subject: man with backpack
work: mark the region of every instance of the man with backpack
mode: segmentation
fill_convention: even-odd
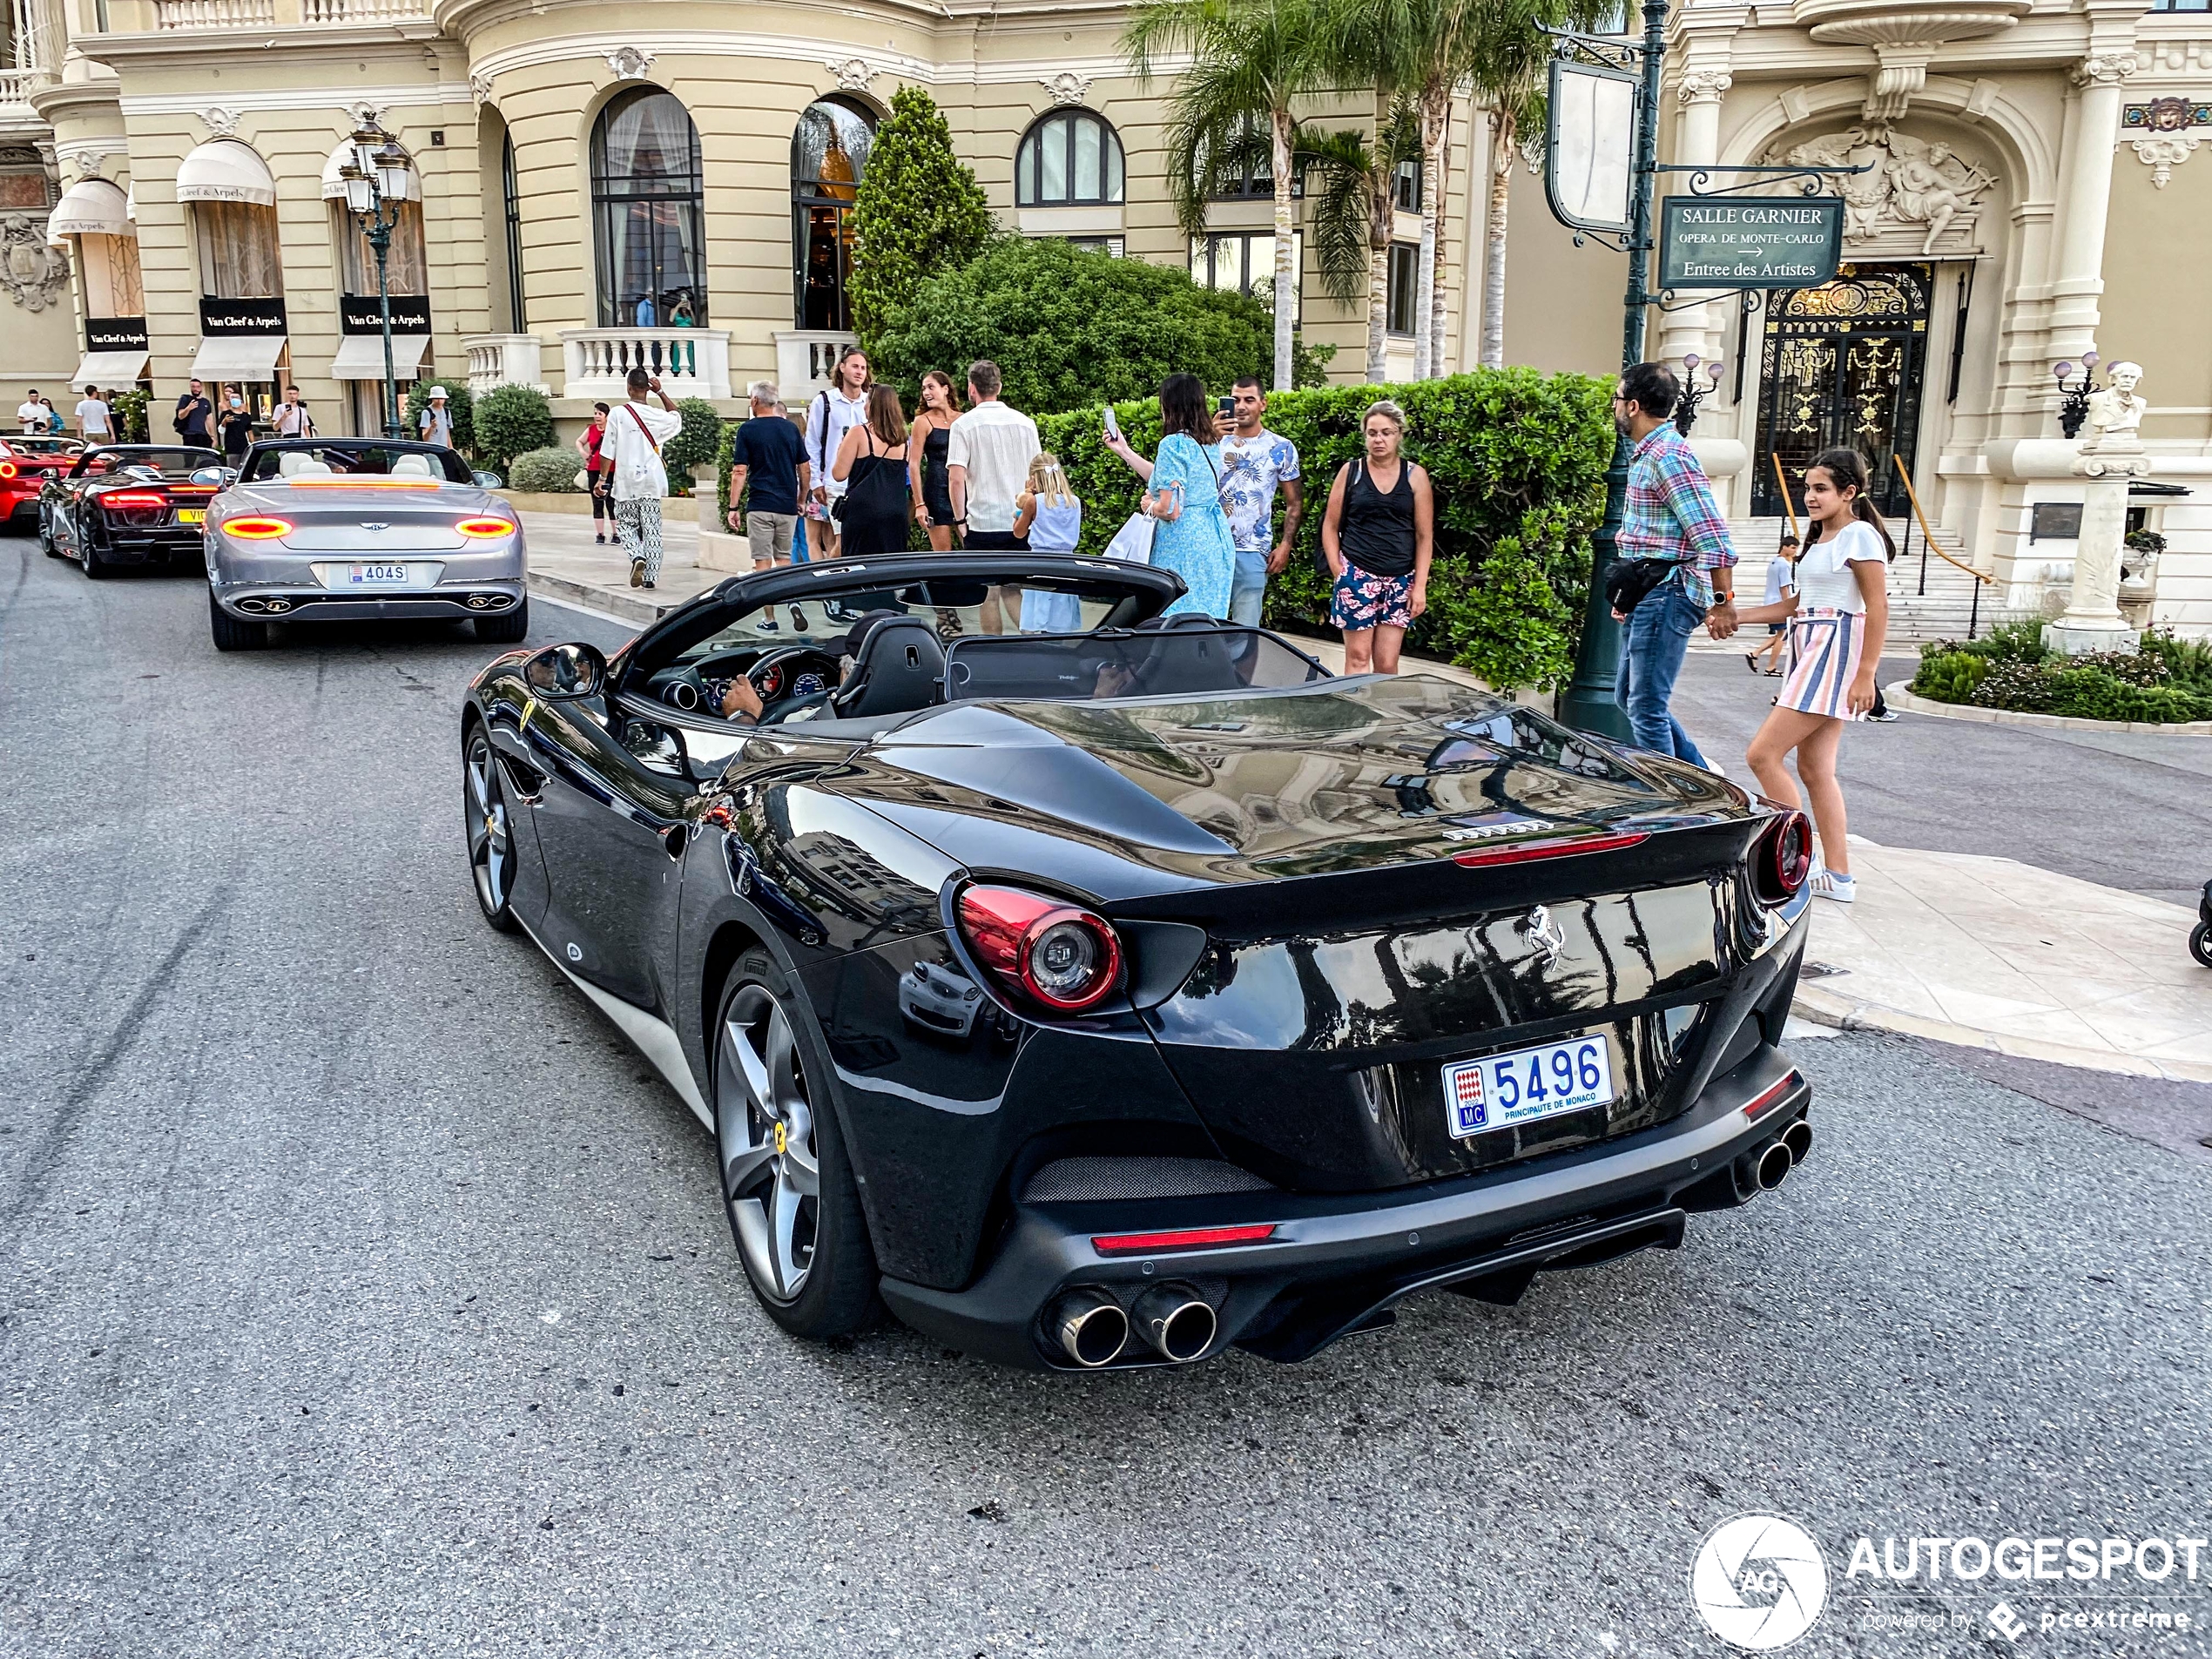
[[[654,589],[663,558],[662,502],[669,489],[661,452],[664,442],[681,428],[682,417],[658,380],[641,367],[631,368],[626,381],[627,401],[610,415],[604,448],[611,453],[613,478],[608,492],[614,504],[617,535],[631,559],[631,586]],[[650,394],[662,405],[656,410],[644,401]]]
[[[830,475],[846,432],[864,423],[871,373],[868,360],[856,345],[840,352],[833,370],[830,385],[810,402],[804,433],[806,461],[813,484],[806,516],[811,556],[833,560],[838,554],[839,529],[834,506],[845,493],[846,485]]]

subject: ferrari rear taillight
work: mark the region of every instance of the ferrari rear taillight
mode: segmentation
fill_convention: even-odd
[[[1784,905],[1802,889],[1810,874],[1812,862],[1812,826],[1804,813],[1787,808],[1775,815],[1751,849],[1751,873],[1754,889],[1761,902],[1770,907]]]
[[[1120,987],[1123,955],[1116,931],[1105,919],[1080,906],[1022,890],[993,886],[974,886],[963,890],[956,906],[962,935],[982,966],[1011,994],[1057,1013],[1079,1013],[1096,1006]]]
[[[167,495],[156,491],[114,491],[102,496],[98,498],[102,506],[110,510],[167,507],[170,503]]]
[[[13,462],[0,462],[0,479],[12,479],[17,475],[18,469]]]
[[[294,528],[291,522],[277,517],[243,517],[233,519],[222,525],[223,533],[233,538],[252,540],[280,538],[292,533]]]
[[[513,520],[495,516],[485,516],[461,520],[455,527],[458,533],[471,538],[496,538],[512,534],[516,527]]]

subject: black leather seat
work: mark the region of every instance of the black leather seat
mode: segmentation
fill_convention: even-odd
[[[932,624],[918,617],[891,614],[870,623],[853,655],[853,666],[846,679],[830,699],[834,718],[853,718],[919,711],[939,702],[945,668],[944,650]]]

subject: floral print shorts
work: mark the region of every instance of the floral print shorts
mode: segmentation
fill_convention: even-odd
[[[1410,599],[1413,576],[1392,577],[1372,574],[1348,562],[1345,571],[1333,586],[1331,601],[1331,621],[1343,631],[1362,631],[1382,626],[1406,628],[1411,625]]]

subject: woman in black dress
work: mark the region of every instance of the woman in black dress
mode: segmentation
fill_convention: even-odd
[[[846,433],[832,469],[834,478],[847,484],[840,525],[840,556],[862,556],[905,552],[911,513],[907,430],[895,388],[880,381],[869,389],[866,421]]]
[[[954,514],[949,494],[948,462],[949,435],[954,422],[961,413],[958,397],[948,375],[940,371],[931,371],[922,378],[921,407],[911,431],[921,444],[921,463],[914,471],[914,499],[917,518],[927,532],[932,550],[941,553],[953,549]]]
[[[221,448],[227,464],[234,468],[239,465],[251,443],[252,415],[240,385],[223,388],[219,402],[217,420]]]

